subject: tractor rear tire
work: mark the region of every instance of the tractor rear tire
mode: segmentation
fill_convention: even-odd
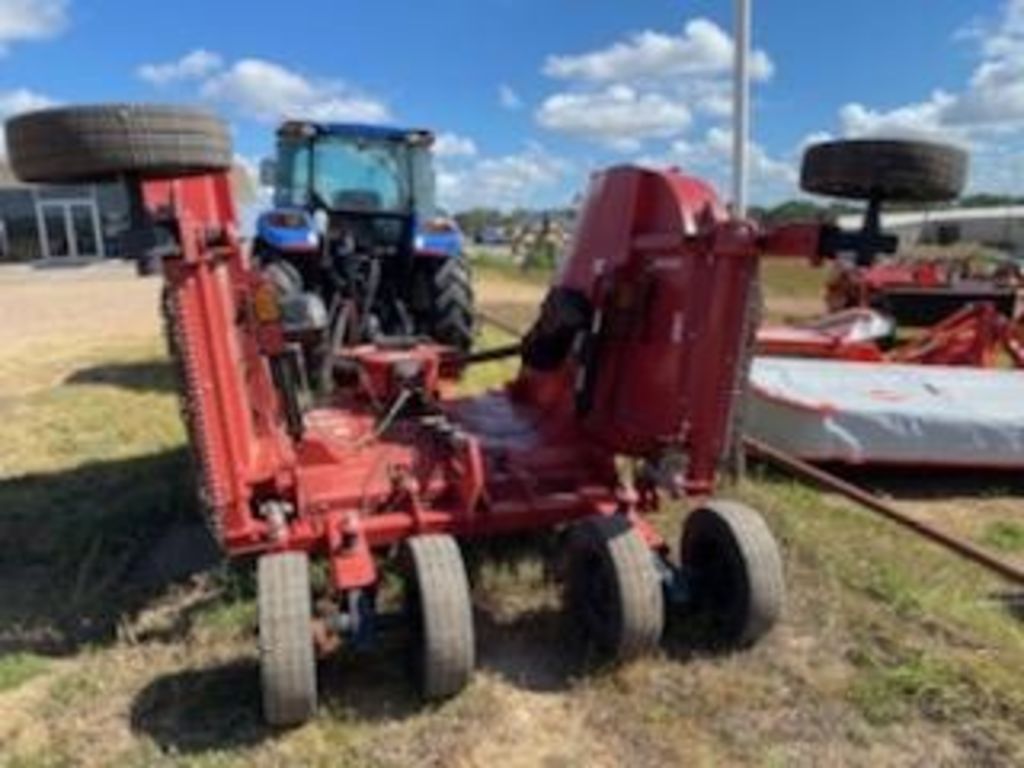
[[[421,535],[409,539],[405,545],[406,613],[411,625],[413,666],[423,697],[428,700],[439,700],[453,696],[469,685],[475,666],[475,639],[469,582],[457,541],[449,535]]]
[[[22,181],[40,183],[79,183],[112,180],[129,173],[146,178],[178,177],[229,169],[232,163],[231,139],[227,125],[218,118],[203,111],[175,106],[115,104],[55,108],[21,114],[8,121],[6,131],[9,159],[12,170]]]
[[[804,156],[801,174],[801,188],[807,192],[841,198],[864,200],[876,198],[898,202],[924,203],[951,200],[962,192],[966,179],[968,159],[965,151],[953,146],[917,141],[895,140],[839,140],[810,146]]]
[[[298,552],[263,555],[258,562],[258,601],[260,665],[264,716],[269,724],[279,727],[297,726],[309,720],[315,713],[317,706],[316,666],[312,628],[312,613],[308,555]]]
[[[619,516],[594,516],[574,524],[568,533],[565,567],[564,602],[571,629],[577,635],[587,655],[593,654],[599,661],[622,662],[653,652],[659,644],[664,624],[664,601],[662,585],[650,549],[626,518]]]
[[[474,331],[474,295],[469,265],[464,257],[447,257],[430,273],[430,335],[439,342],[463,352],[468,352],[472,347]]]
[[[745,647],[753,644],[770,630],[780,615],[784,599],[784,581],[781,557],[777,544],[764,519],[753,509],[737,502],[712,500],[690,514],[684,523],[680,549],[682,568],[690,575],[693,614],[709,619],[717,642],[729,647]]]

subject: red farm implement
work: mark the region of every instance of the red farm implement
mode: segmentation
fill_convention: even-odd
[[[158,106],[67,107],[19,116],[6,127],[12,167],[26,181],[123,180],[133,202],[135,245],[163,258],[170,347],[181,376],[183,411],[200,476],[201,500],[214,532],[228,555],[257,562],[261,668],[265,714],[276,725],[296,724],[310,717],[317,703],[315,651],[370,642],[382,624],[376,600],[384,569],[395,567],[405,580],[404,611],[420,686],[428,699],[453,695],[470,681],[475,655],[469,584],[459,547],[475,539],[554,529],[564,531],[560,552],[566,609],[588,644],[610,660],[631,658],[657,646],[667,612],[707,616],[723,642],[746,646],[770,629],[780,610],[783,588],[779,549],[760,515],[739,503],[711,499],[718,465],[729,448],[749,358],[758,259],[766,252],[816,258],[831,255],[837,241],[868,250],[884,240],[876,230],[845,234],[812,224],[770,232],[731,218],[708,185],[679,173],[617,167],[594,176],[564,268],[553,282],[536,325],[514,350],[464,354],[418,338],[380,337],[370,343],[330,348],[331,390],[316,397],[303,385],[302,355],[282,324],[281,295],[241,248],[226,169],[232,157],[225,125],[203,114]],[[501,354],[522,355],[520,372],[504,389],[473,398],[453,396],[453,383],[465,368]],[[664,491],[695,500],[680,535],[679,561],[647,517]],[[312,599],[309,571],[312,557],[327,563],[326,592]]]
[[[798,357],[881,363],[885,362],[987,368],[1008,365],[1024,369],[1024,328],[1019,321],[1011,321],[990,302],[967,304],[940,322],[891,347],[896,325],[887,317],[867,308],[849,309],[796,325],[762,327],[757,334],[756,352],[764,356]]]
[[[847,265],[836,269],[827,283],[826,305],[832,312],[852,307],[872,307],[890,315],[903,326],[920,327],[933,325],[971,304],[989,303],[1005,317],[1015,317],[1019,292],[1023,287],[1017,267],[1008,263],[987,272],[970,271],[970,265],[906,259],[882,263],[865,268]]]
[[[898,249],[898,238],[881,234],[882,205],[887,201],[921,204],[939,203],[955,198],[963,187],[967,162],[965,152],[934,143],[880,140],[826,142],[809,148],[804,159],[801,182],[805,190],[826,196],[867,201],[864,231],[877,233],[877,238],[860,238],[858,243],[844,242],[840,233],[835,250],[845,256],[837,264],[826,290],[826,308],[831,312],[866,306],[883,312],[903,326],[927,327],[940,322],[967,305],[984,302],[994,305],[1006,318],[1015,316],[1017,296],[1022,286],[1019,267],[1008,261],[980,273],[968,261],[952,262],[892,257]],[[885,253],[889,258],[877,260],[876,255]]]

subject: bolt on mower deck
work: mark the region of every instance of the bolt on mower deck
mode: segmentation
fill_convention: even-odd
[[[581,211],[578,231],[532,329],[513,352],[522,358],[518,374],[502,389],[477,397],[455,397],[454,384],[464,370],[494,353],[464,353],[421,338],[378,335],[369,342],[349,343],[343,328],[327,327],[319,337],[284,323],[281,292],[240,243],[228,172],[232,155],[226,126],[211,116],[177,107],[117,105],[61,108],[26,114],[8,121],[7,134],[12,167],[24,180],[58,182],[120,178],[133,199],[134,247],[163,259],[168,340],[181,385],[183,415],[200,477],[201,501],[212,529],[228,556],[255,559],[258,579],[259,645],[265,717],[274,725],[296,725],[312,716],[317,704],[316,655],[341,645],[367,646],[380,627],[376,598],[383,568],[395,565],[404,578],[404,608],[418,684],[426,698],[450,697],[470,682],[476,657],[470,590],[460,547],[465,541],[558,529],[565,606],[588,646],[608,660],[626,660],[657,648],[667,612],[707,616],[725,643],[749,645],[770,629],[782,609],[783,577],[778,547],[760,515],[739,503],[712,499],[718,467],[733,442],[757,318],[757,262],[765,252],[820,259],[838,242],[860,243],[815,223],[764,231],[751,222],[733,220],[708,184],[678,172],[615,167],[594,176]],[[696,500],[679,536],[679,560],[647,519],[665,493]],[[311,559],[327,564],[327,592],[313,597],[310,579]],[[309,377],[310,343],[329,376]],[[885,241],[867,226],[862,251]],[[633,463],[631,477],[620,472],[625,458]],[[351,321],[356,305],[336,314]]]

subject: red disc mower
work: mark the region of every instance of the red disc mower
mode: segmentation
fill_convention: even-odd
[[[869,250],[881,243],[878,231],[841,234],[818,225],[793,225],[768,232],[747,221],[733,220],[708,184],[678,172],[616,167],[593,176],[568,256],[529,335],[510,349],[466,354],[415,337],[381,337],[373,344],[339,344],[330,350],[331,390],[316,401],[304,386],[300,345],[285,332],[279,293],[247,255],[238,238],[228,170],[232,157],[227,127],[214,117],[181,108],[119,105],[60,108],[15,117],[7,125],[10,162],[22,180],[55,183],[121,179],[133,203],[133,246],[164,259],[166,317],[172,358],[180,374],[183,412],[200,477],[201,501],[213,531],[229,556],[254,560],[258,576],[259,645],[265,717],[275,725],[296,725],[313,715],[317,703],[316,655],[342,643],[362,648],[385,626],[377,601],[383,571],[396,568],[405,583],[403,617],[414,651],[419,686],[426,698],[450,697],[470,682],[475,656],[470,587],[460,548],[473,540],[555,529],[562,532],[559,556],[566,608],[589,647],[612,661],[632,658],[657,647],[667,612],[707,617],[724,643],[753,644],[775,623],[784,597],[779,548],[759,513],[740,503],[713,499],[717,467],[730,445],[755,326],[757,264],[763,253],[827,257],[839,241]],[[519,373],[505,388],[477,397],[456,397],[453,385],[467,366],[513,353],[522,358]],[[696,500],[679,533],[678,556],[646,517],[664,492]],[[314,600],[309,574],[312,559],[326,564],[327,589]]]

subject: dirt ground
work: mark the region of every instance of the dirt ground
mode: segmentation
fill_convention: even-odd
[[[414,696],[395,648],[333,660],[320,669],[325,707],[313,723],[281,734],[264,728],[259,717],[252,584],[246,571],[221,565],[195,522],[188,465],[156,313],[159,280],[140,280],[119,264],[79,270],[0,269],[0,535],[0,766],[244,765],[591,766],[734,765],[1024,765],[1024,630],[1003,584],[866,514],[767,472],[730,491],[762,509],[782,542],[789,590],[785,619],[762,644],[740,654],[721,654],[692,644],[684,627],[672,626],[662,655],[621,669],[581,670],[565,649],[557,589],[545,579],[543,563],[530,555],[472,553],[480,670],[471,688],[448,704],[423,707]],[[1019,482],[874,476],[863,479],[924,516],[975,538],[986,539],[987,523],[1024,521]],[[484,308],[516,325],[527,321],[543,289],[506,276],[483,272],[477,288]],[[675,539],[682,510],[669,509],[655,521]],[[781,301],[811,303],[783,289]]]
[[[91,343],[108,335],[148,337],[158,329],[154,302],[159,292],[159,280],[140,280],[123,262],[108,262],[77,267],[61,266],[46,268],[23,265],[4,265],[0,270],[0,345],[5,354],[17,345],[57,339],[63,342],[87,341]]]

